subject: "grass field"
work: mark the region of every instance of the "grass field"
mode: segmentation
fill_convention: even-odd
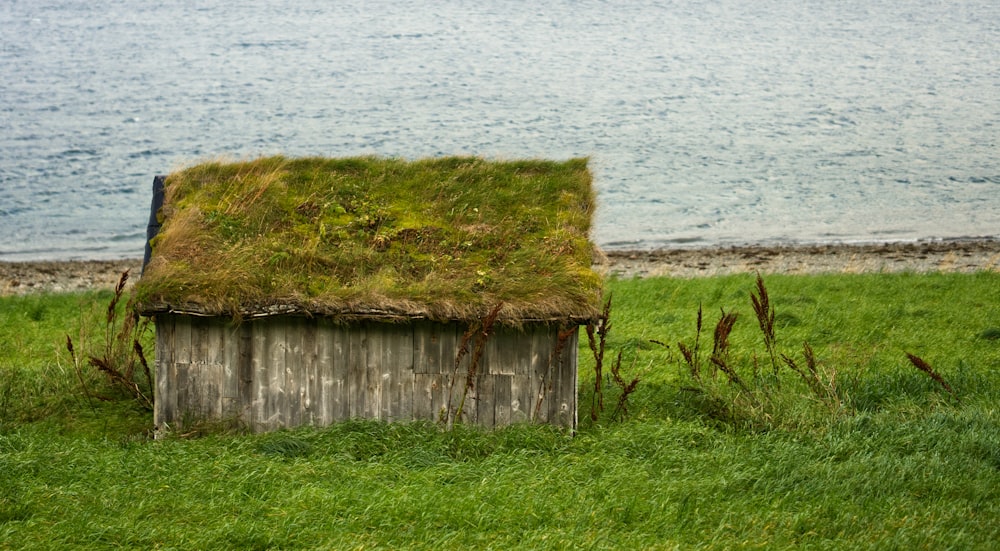
[[[683,548],[992,549],[1000,534],[1000,273],[981,274],[766,276],[780,364],[776,374],[750,301],[755,276],[611,281],[612,320],[604,371],[620,350],[624,377],[640,376],[624,422],[611,419],[617,386],[603,383],[605,411],[591,421],[595,366],[584,338],[581,347],[580,429],[574,437],[546,427],[521,426],[490,433],[460,427],[448,433],[432,425],[352,421],[324,429],[302,429],[262,435],[223,433],[149,441],[150,414],[107,388],[90,368],[83,368],[86,395],[64,344],[69,333],[80,352],[101,339],[103,309],[111,293],[4,297],[0,308],[0,549],[110,548],[245,549],[333,548],[666,549]],[[739,312],[724,360],[747,388],[740,389],[710,360],[712,334],[721,310]],[[816,352],[815,377],[833,396],[819,394],[779,356],[805,366],[804,341]],[[699,383],[676,343],[694,346],[699,305],[704,312]],[[912,365],[907,352],[924,360],[953,391]]]

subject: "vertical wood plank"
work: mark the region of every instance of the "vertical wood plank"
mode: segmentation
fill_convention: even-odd
[[[470,384],[469,377],[470,370],[472,367],[472,359],[474,354],[475,340],[475,336],[469,343],[469,354],[465,356],[460,365],[456,377],[456,382],[455,387],[461,397],[462,392],[466,392],[465,401],[465,405],[463,409],[463,423],[474,424],[478,423],[478,395],[480,388],[474,374]],[[478,365],[475,371],[478,372]]]
[[[470,413],[475,412],[475,418],[472,422],[486,428],[493,428],[495,424],[495,401],[494,376],[490,374],[485,366],[481,366],[477,371],[475,390],[475,400],[469,408]]]
[[[413,405],[412,414],[414,419],[422,420],[437,421],[437,414],[435,410],[435,395],[438,391],[440,384],[441,375],[428,373],[414,373]]]
[[[371,326],[377,328],[378,340],[373,342],[373,356],[380,379],[378,418],[388,421],[403,419],[407,415],[412,415],[412,333],[408,325],[400,324],[378,323]],[[407,391],[410,395],[403,399]]]
[[[531,376],[532,372],[532,334],[537,330],[538,324],[528,324],[516,331],[512,339],[512,346],[514,354],[513,375],[520,376]]]
[[[393,325],[393,373],[392,420],[408,421],[414,419],[414,385],[415,381],[414,366],[414,326],[410,323]]]
[[[577,425],[577,365],[578,343],[578,331],[574,330],[572,334],[566,339],[559,362],[559,369],[558,414],[557,423],[575,432]]]
[[[302,417],[303,409],[302,403],[304,385],[302,378],[305,371],[303,345],[303,319],[296,316],[274,318],[273,324],[284,326],[284,341],[285,341],[283,394],[285,402],[281,415],[281,427],[293,427],[300,426],[303,421]]]
[[[256,320],[254,322],[255,331],[259,336],[260,351],[255,355],[258,362],[259,369],[255,374],[257,381],[260,396],[259,413],[259,427],[260,431],[269,430],[268,421],[274,407],[274,401],[273,394],[278,390],[274,388],[276,383],[272,378],[272,368],[273,364],[271,347],[273,339],[270,331],[270,327],[265,320]]]
[[[459,322],[449,322],[449,327],[446,331],[442,332],[441,360],[441,372],[450,374],[455,372],[456,359],[465,333],[468,329],[467,325]],[[468,362],[471,354],[472,341],[469,344],[470,349],[463,362]],[[459,368],[465,369],[465,364]]]
[[[331,394],[332,411],[331,420],[342,420],[349,419],[352,415],[350,407],[352,390],[349,385],[349,377],[351,361],[351,341],[348,326],[333,323],[329,327],[332,337],[331,367],[332,373],[329,390]]]
[[[317,329],[318,319],[302,319],[302,360],[303,368],[301,388],[301,400],[302,422],[311,425],[318,425],[321,419],[318,408],[319,399],[318,376],[318,352],[319,344],[317,338]]]
[[[517,345],[518,330],[507,327],[500,327],[493,334],[488,342],[486,358],[489,368],[484,373],[492,380],[493,388],[492,396],[493,408],[493,422],[488,426],[505,426],[510,424],[512,400],[511,393],[516,361],[518,352]]]
[[[366,365],[368,380],[368,395],[369,405],[366,417],[374,419],[389,420],[389,411],[390,377],[387,348],[391,343],[391,339],[386,334],[385,325],[377,322],[368,322],[366,326],[368,342],[368,347],[366,357]]]
[[[364,364],[366,384],[365,391],[365,408],[361,416],[370,419],[382,419],[382,391],[383,387],[381,354],[384,339],[380,324],[369,322],[365,324],[365,336],[363,340],[364,352]]]
[[[527,336],[525,344],[528,351],[529,365],[528,381],[529,387],[528,391],[529,393],[526,409],[530,422],[540,422],[538,412],[538,408],[539,399],[543,397],[542,391],[544,372],[539,366],[539,360],[537,348],[537,343],[539,326],[535,325]]]
[[[187,404],[185,415],[189,421],[198,421],[205,419],[204,403],[205,387],[203,378],[201,373],[206,360],[205,343],[205,323],[203,317],[195,316],[189,316],[188,321],[190,340],[189,350],[190,358],[187,368]]]
[[[535,335],[535,341],[532,346],[538,356],[538,367],[541,371],[538,384],[540,390],[541,400],[535,414],[536,420],[543,423],[550,423],[552,419],[552,413],[556,408],[555,403],[555,390],[559,373],[557,366],[558,358],[554,358],[552,354],[555,344],[553,335],[554,331],[552,325],[546,324]]]
[[[427,321],[419,321],[413,323],[414,363],[414,373],[425,374],[441,373],[450,363],[447,358],[454,358],[455,346],[454,324],[448,323],[442,323]]]
[[[253,426],[253,402],[254,398],[253,391],[254,382],[253,361],[253,342],[251,324],[241,322],[238,326],[238,336],[239,340],[238,351],[239,360],[238,367],[238,409],[235,413],[239,420],[248,426]]]
[[[221,419],[234,419],[238,414],[239,386],[240,358],[239,352],[240,340],[240,333],[239,326],[232,323],[220,321],[220,332],[222,336],[221,355],[221,368],[222,382],[219,414]]]
[[[174,328],[174,347],[175,353],[174,362],[175,378],[177,389],[177,414],[174,421],[178,428],[183,428],[184,419],[190,416],[189,412],[195,404],[192,403],[190,385],[188,376],[191,362],[191,325],[189,316],[176,316]]]
[[[366,417],[368,389],[367,364],[367,328],[364,322],[351,325],[348,333],[349,343],[349,362],[348,366],[349,384],[349,410],[351,418],[362,418]]]
[[[531,418],[530,413],[531,403],[531,385],[530,378],[525,375],[515,375],[510,377],[510,393],[511,397],[510,408],[510,423],[525,423],[530,422]]]
[[[212,318],[198,317],[192,320],[192,373],[188,380],[195,386],[198,404],[197,419],[202,420],[213,419],[215,404],[219,399],[220,393],[215,370],[213,361],[215,353],[213,339],[214,322]]]
[[[561,392],[563,382],[562,379],[564,375],[562,368],[562,353],[555,355],[558,345],[558,339],[559,327],[556,325],[551,325],[548,329],[550,344],[550,368],[549,372],[551,377],[550,397],[548,403],[548,422],[554,424],[560,424],[560,413],[563,406]]]
[[[266,328],[268,352],[268,368],[269,390],[267,416],[267,423],[268,431],[284,427],[282,420],[287,410],[286,389],[285,380],[287,343],[286,336],[287,325],[283,323],[273,323],[271,319],[261,320]]]
[[[494,387],[494,427],[502,427],[510,425],[512,420],[512,410],[511,403],[512,383],[513,375],[491,375]]]
[[[251,337],[251,353],[252,385],[252,406],[251,423],[254,431],[259,432],[266,429],[267,413],[270,391],[270,380],[268,374],[268,355],[266,327],[260,320],[249,322]]]
[[[488,342],[484,356],[489,367],[488,372],[497,375],[514,375],[516,363],[516,350],[514,346],[518,329],[507,327],[496,327]]]
[[[531,339],[531,333],[534,329],[535,325],[528,325],[512,335],[512,343],[511,348],[513,353],[514,373],[510,378],[510,423],[525,423],[530,421],[532,409],[534,405],[532,388],[531,365],[532,358]]]
[[[205,348],[205,363],[203,367],[203,376],[206,381],[204,393],[205,414],[208,418],[221,421],[223,408],[223,399],[225,384],[225,371],[226,367],[225,354],[225,322],[218,318],[206,318],[205,329],[205,340],[203,344]]]
[[[331,329],[331,325],[327,320],[317,319],[314,333],[316,352],[314,371],[315,380],[313,406],[315,410],[314,417],[318,425],[325,426],[333,423],[333,405],[331,391],[333,383],[333,365],[332,361],[333,347],[333,333]]]
[[[175,316],[170,314],[158,314],[155,319],[156,340],[155,361],[156,393],[154,397],[154,426],[157,432],[165,432],[173,429],[177,408],[177,395],[175,357]]]
[[[498,374],[503,374],[503,358],[498,356],[502,353],[500,343],[507,328],[495,326],[491,334],[485,343],[482,356],[480,360],[480,372],[485,375]]]

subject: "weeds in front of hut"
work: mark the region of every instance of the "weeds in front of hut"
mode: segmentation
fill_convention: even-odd
[[[122,306],[121,301],[130,272],[126,270],[121,275],[105,311],[103,340],[94,351],[86,352],[87,364],[103,374],[111,385],[132,397],[145,409],[152,410],[154,385],[152,375],[141,341],[143,334],[149,329],[149,320],[140,318],[130,300]],[[97,396],[88,385],[78,356],[71,337],[66,335],[66,346],[82,389],[88,401]]]
[[[612,380],[619,390],[618,400],[611,416],[612,420],[619,420],[624,421],[628,414],[629,398],[631,394],[635,391],[641,378],[637,375],[628,380],[623,376],[621,371],[622,359],[622,354],[620,350],[611,369]],[[632,366],[635,367],[634,360]]]
[[[586,329],[589,347],[595,360],[594,369],[595,377],[590,416],[592,421],[597,421],[600,412],[604,411],[603,390],[603,363],[606,347],[607,338],[612,326],[610,316],[613,295],[609,295],[599,318],[587,324]]]
[[[69,362],[65,346],[67,332],[71,333],[78,349],[94,347],[80,345],[91,338],[92,328],[99,326],[105,315],[103,306],[111,295],[111,289],[68,294],[42,293],[0,297],[0,434],[11,426],[42,421],[55,421],[65,430],[75,430],[89,425],[99,431],[144,431],[147,427],[141,425],[146,412],[134,406],[134,400],[95,401],[83,394],[74,366]],[[105,377],[95,369],[84,368],[81,374],[88,389],[106,389]],[[126,410],[134,414],[125,424],[118,424],[114,417]],[[99,305],[101,312],[96,312],[94,305]]]
[[[475,391],[475,385],[478,375],[480,362],[488,340],[493,333],[496,322],[503,307],[503,302],[496,304],[489,313],[477,322],[470,325],[463,335],[456,356],[454,370],[448,394],[447,415],[447,428],[451,429],[454,425],[456,420],[461,420],[469,393]],[[454,394],[454,388],[463,360],[469,353],[469,346],[471,342],[474,346],[471,358],[465,374],[465,382],[459,402],[453,411],[451,402]]]
[[[610,378],[604,377],[604,359],[607,347],[607,340],[612,327],[611,316],[613,294],[609,294],[599,317],[586,325],[586,331],[588,338],[588,345],[594,359],[594,372],[595,376],[590,415],[591,421],[596,423],[604,409],[604,392],[605,386],[613,384],[618,390],[618,397],[616,406],[611,415],[611,419],[624,420],[628,413],[629,397],[636,389],[640,380],[640,376],[634,376],[628,380],[622,373],[622,353],[620,349],[610,368]]]
[[[477,385],[483,380],[482,361],[488,343],[495,333],[502,311],[506,305],[498,302],[486,315],[469,325],[460,338],[447,391],[447,402],[440,410],[438,421],[448,430],[477,416],[477,402],[482,396]],[[531,366],[537,376],[537,393],[532,386],[534,404],[523,404],[528,421],[544,420],[546,413],[542,409],[552,392],[554,382],[558,377],[559,371],[565,368],[564,362],[566,347],[579,330],[575,324],[563,324],[555,328],[554,340],[543,363]]]

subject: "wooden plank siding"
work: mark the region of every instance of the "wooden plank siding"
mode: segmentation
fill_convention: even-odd
[[[574,326],[558,348],[560,326],[545,324],[527,324],[522,329],[498,327],[485,345],[471,386],[465,387],[475,347],[474,338],[468,352],[456,366],[456,358],[465,330],[464,324],[421,321],[395,324],[370,321],[341,325],[322,318],[278,317],[233,323],[225,319],[160,313],[156,318],[156,392],[154,421],[158,431],[172,431],[200,422],[238,423],[259,432],[303,425],[323,426],[353,417],[397,421],[418,420],[443,421],[458,408],[466,391],[461,421],[490,428],[525,422],[550,423],[573,430],[576,426],[577,332]]]

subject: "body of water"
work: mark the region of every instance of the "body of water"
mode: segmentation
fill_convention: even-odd
[[[142,253],[153,176],[210,158],[244,158],[270,154],[340,156],[371,154],[411,158],[458,154],[500,158],[589,156],[601,202],[592,238],[607,249],[747,244],[896,241],[1000,235],[1000,4],[993,0],[842,0],[495,1],[419,0],[386,2],[118,0],[6,0],[0,4],[0,260],[136,257]]]

